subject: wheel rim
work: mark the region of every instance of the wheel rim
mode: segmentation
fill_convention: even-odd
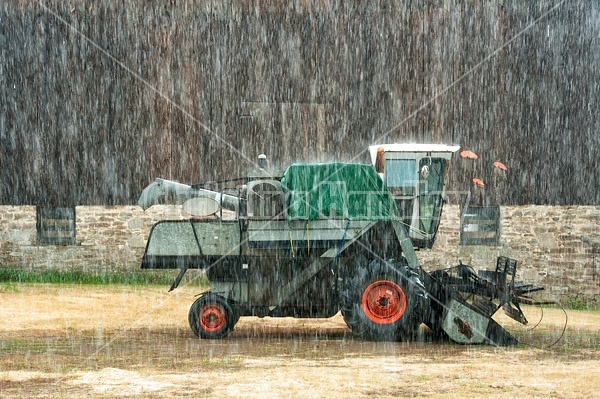
[[[386,280],[381,280],[372,283],[364,290],[361,303],[365,315],[372,321],[378,324],[390,324],[395,322],[401,318],[405,312],[407,304],[406,296],[402,288],[394,282]]]
[[[225,327],[226,323],[226,314],[224,309],[220,305],[214,304],[208,304],[204,305],[199,314],[199,324],[202,329],[207,332],[216,332],[220,330]]]

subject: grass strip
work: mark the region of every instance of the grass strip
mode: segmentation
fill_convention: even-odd
[[[125,285],[168,285],[172,284],[174,277],[173,273],[165,271],[105,272],[64,271],[50,270],[36,271],[5,268],[0,268],[0,282],[37,283],[72,284],[111,285],[112,284]]]

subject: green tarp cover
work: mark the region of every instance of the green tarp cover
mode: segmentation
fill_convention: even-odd
[[[300,163],[289,166],[284,175],[281,182],[286,195],[288,210],[288,218],[293,219],[310,220],[336,218],[370,220],[393,219],[396,214],[396,206],[383,181],[371,165],[348,163],[338,163],[304,164]]]

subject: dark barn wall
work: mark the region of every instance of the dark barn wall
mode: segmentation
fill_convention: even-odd
[[[9,0],[0,4],[0,204],[134,204],[143,187],[158,176],[191,183],[243,176],[261,151],[282,168],[291,162],[315,160],[367,160],[366,145],[384,142],[437,142],[461,145],[481,155],[476,162],[455,158],[449,190],[473,190],[477,202],[497,204],[600,204],[599,176],[595,169],[599,153],[600,3],[595,1],[466,1],[456,5],[446,1],[348,2],[167,1],[121,2],[111,0],[37,3]],[[476,175],[487,183],[485,190],[474,188],[469,181]],[[497,159],[509,167],[507,174],[493,169]]]

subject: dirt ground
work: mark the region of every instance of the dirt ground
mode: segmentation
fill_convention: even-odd
[[[552,343],[561,334],[565,315],[558,309],[543,309],[543,322],[534,330],[512,329],[525,344],[514,347],[466,346],[427,340],[427,329],[423,329],[424,341],[412,343],[373,343],[352,338],[340,315],[330,319],[275,319],[242,318],[231,335],[220,342],[195,339],[188,325],[186,314],[199,288],[183,287],[171,293],[160,287],[50,285],[41,284],[11,284],[0,287],[0,398],[155,398],[174,397],[273,398],[420,397],[443,398],[485,397],[494,398],[534,397],[545,398],[600,398],[600,312],[568,311],[568,328],[561,341],[550,349],[539,349]],[[539,308],[529,309],[531,323],[535,325],[542,313]]]

